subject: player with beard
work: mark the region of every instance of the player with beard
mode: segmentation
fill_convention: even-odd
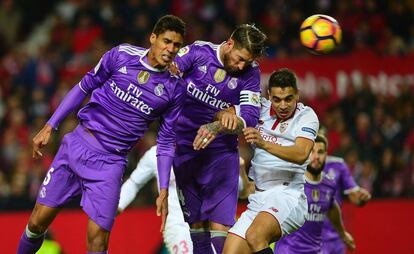
[[[212,253],[211,243],[217,253],[221,253],[229,227],[234,224],[237,204],[237,200],[239,169],[238,135],[244,127],[255,126],[259,117],[260,105],[260,74],[258,65],[254,60],[263,54],[266,37],[259,29],[252,25],[245,24],[236,28],[228,40],[219,45],[208,42],[197,41],[179,51],[175,60],[178,68],[186,82],[187,97],[177,125],[177,148],[174,160],[174,169],[179,196],[185,219],[189,223],[191,228],[190,232],[194,247],[194,253]],[[230,106],[232,110],[226,111]],[[216,116],[218,120],[214,122]]]
[[[340,207],[342,203],[343,196],[347,196],[351,204],[360,207],[364,206],[371,198],[371,194],[365,189],[357,185],[348,166],[343,158],[327,155],[325,166],[323,170],[335,183],[336,190],[335,199]],[[337,232],[329,220],[330,219],[325,219],[324,226],[322,232],[322,254],[346,254],[346,246]],[[323,134],[327,132],[326,128],[321,128],[319,132]]]
[[[248,175],[256,182],[256,192],[249,196],[249,203],[247,209],[231,229],[228,237],[225,242],[224,253],[230,254],[259,253],[273,253],[269,247],[269,243],[278,240],[282,235],[286,235],[296,230],[304,224],[307,207],[306,197],[304,191],[304,173],[309,162],[309,158],[319,126],[318,118],[313,110],[299,102],[299,97],[296,76],[291,70],[284,68],[272,73],[268,83],[269,101],[263,98],[259,122],[256,128],[246,128],[242,131],[247,142],[251,143],[254,149],[254,155]]]
[[[327,152],[327,140],[324,136],[318,135],[315,140],[315,143],[310,158],[310,162],[305,173],[305,192],[308,202],[308,212],[306,217],[306,221],[302,227],[296,231],[284,237],[276,244],[274,253],[293,254],[317,254],[321,253],[322,237],[322,230],[325,218],[328,217],[346,245],[353,250],[355,246],[352,236],[345,230],[342,221],[340,208],[335,199],[335,183],[332,178],[326,175],[323,171],[326,162]]]

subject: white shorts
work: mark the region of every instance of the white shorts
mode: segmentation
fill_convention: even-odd
[[[253,194],[249,196],[248,201],[249,201],[246,212],[244,211],[233,227],[228,231],[245,239],[246,237],[246,232],[259,212],[266,212],[274,216],[278,221],[281,227],[282,235],[286,235],[300,228],[304,224],[307,211],[307,201],[304,189],[303,184],[297,184],[290,186],[278,185],[268,190],[262,191],[257,191]]]
[[[172,227],[166,227],[163,234],[164,242],[169,252],[169,253],[178,254],[192,254],[193,252],[193,245],[191,239],[189,228],[189,226],[183,222],[183,224],[175,224],[170,226]]]

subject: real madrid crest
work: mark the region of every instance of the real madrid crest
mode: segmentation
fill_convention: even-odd
[[[252,104],[255,105],[259,105],[260,101],[260,96],[258,94],[254,93],[253,95],[252,93],[251,100]]]
[[[150,76],[150,74],[146,71],[140,71],[137,76],[138,83],[141,84],[145,84],[148,80]]]
[[[160,83],[160,84],[157,85],[154,89],[154,91],[155,95],[159,96],[163,95],[164,91],[163,92],[164,86],[164,85]]]
[[[231,78],[227,85],[229,89],[235,89],[237,86],[237,78]]]
[[[286,130],[288,126],[288,122],[284,122],[280,124],[280,129],[279,129],[282,134],[285,130]]]
[[[214,80],[218,83],[222,82],[224,79],[226,75],[226,71],[222,69],[217,69],[214,75]]]
[[[318,202],[320,198],[320,193],[319,189],[312,189],[312,199],[314,202]]]

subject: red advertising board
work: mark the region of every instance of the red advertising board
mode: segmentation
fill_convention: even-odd
[[[347,56],[341,57],[320,56],[310,57],[306,59],[268,60],[259,61],[262,73],[262,88],[267,83],[270,73],[274,70],[284,67],[290,68],[296,72],[299,79],[299,85],[302,95],[308,98],[314,97],[320,87],[327,89],[332,92],[332,95],[336,98],[344,96],[347,86],[352,85],[358,88],[362,85],[362,82],[368,82],[373,92],[394,96],[399,94],[404,84],[409,85],[412,93],[414,86],[414,56],[406,57],[381,57],[368,54],[365,55],[359,54]]]
[[[413,217],[414,207],[414,200],[373,200],[365,207],[359,209],[345,202],[343,209],[344,220],[348,231],[352,233],[356,241],[357,249],[353,254],[368,254],[387,253],[410,254],[414,253],[414,246],[412,239],[414,232],[414,221]],[[159,232],[160,218],[155,215],[155,209],[150,208],[142,209],[127,209],[116,221],[110,240],[110,253],[115,254],[154,254],[160,245],[163,238]],[[53,223],[51,228],[57,241],[61,244],[66,254],[86,253],[86,230],[87,216],[80,210],[75,210],[65,210],[61,212]],[[4,229],[0,231],[1,247],[1,253],[15,253],[18,242],[29,216],[29,212],[2,212],[0,216],[0,224]],[[239,206],[239,213],[245,209],[245,204]]]

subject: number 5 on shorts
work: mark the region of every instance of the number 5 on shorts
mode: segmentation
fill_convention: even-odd
[[[43,182],[44,187],[45,186],[49,183],[51,179],[51,175],[54,171],[54,169],[52,166],[48,171]]]

